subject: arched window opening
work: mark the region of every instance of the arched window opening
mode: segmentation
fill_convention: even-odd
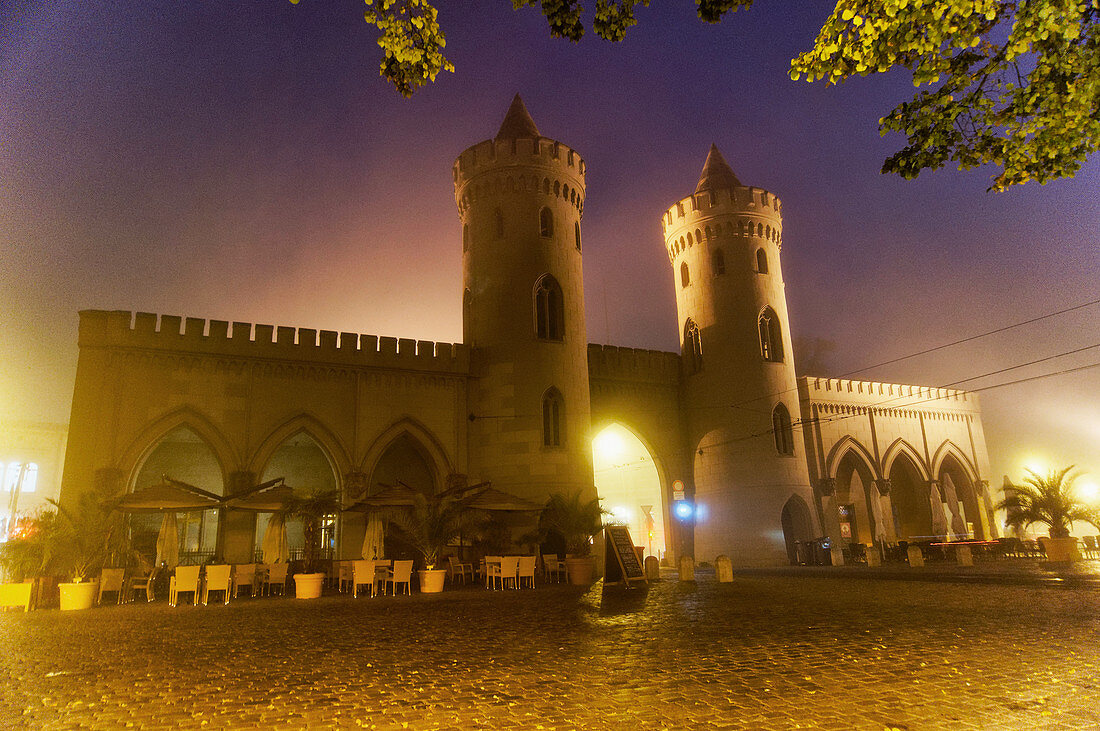
[[[535,289],[535,323],[536,338],[544,340],[563,340],[563,299],[561,287],[551,275],[547,274],[539,279]]]
[[[543,446],[548,447],[560,447],[564,443],[562,422],[564,409],[562,396],[556,388],[552,387],[544,393],[542,405],[543,419]]]
[[[545,237],[551,237],[553,234],[553,216],[551,210],[544,206],[540,211],[539,216],[539,224],[540,236]]]
[[[703,240],[702,235],[699,229],[695,229],[695,238],[696,242],[702,242]]]
[[[496,234],[497,238],[504,238],[504,218],[502,210],[496,207],[495,212]]]
[[[724,254],[721,249],[715,249],[712,254],[712,263],[715,276],[721,275],[725,273],[725,267]]]
[[[462,234],[462,249],[464,253],[469,249],[470,240],[469,225],[464,223]]]
[[[689,247],[693,245],[694,241],[692,233],[689,232],[687,235],[687,242]]]
[[[758,325],[761,353],[764,360],[771,362],[783,362],[783,351],[782,336],[777,315],[769,306],[760,314]]]
[[[582,250],[581,242],[581,230],[579,222],[575,222],[574,228],[575,234],[575,244],[577,252]]]
[[[700,333],[697,325],[693,320],[689,319],[685,322],[682,351],[682,357],[688,374],[698,373],[702,367],[702,353]]]
[[[683,287],[687,287],[690,282],[689,269],[687,263],[683,262],[680,267],[681,285]]]
[[[757,236],[762,237],[763,237],[764,233],[764,227],[762,223],[761,223],[757,225]]]
[[[768,273],[768,264],[767,255],[764,249],[760,248],[756,253],[757,270],[759,274],[764,274]]]
[[[781,402],[775,408],[773,412],[773,430],[776,449],[779,454],[790,455],[794,455],[794,444],[792,424],[789,412]]]

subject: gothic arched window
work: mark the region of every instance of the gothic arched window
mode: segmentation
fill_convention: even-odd
[[[714,273],[717,276],[725,273],[725,267],[724,254],[721,249],[715,249],[712,254],[712,262]]]
[[[581,251],[581,231],[580,227],[579,222],[575,222],[575,245],[577,251]]]
[[[563,400],[559,391],[552,386],[544,394],[542,403],[543,423],[543,445],[547,447],[559,447],[564,443],[563,425]]]
[[[690,282],[689,269],[687,263],[683,262],[681,265],[680,269],[681,287],[687,287]]]
[[[682,350],[682,357],[688,374],[692,374],[701,370],[702,366],[702,352],[700,334],[697,324],[689,318],[685,323]]]
[[[782,335],[778,318],[775,312],[768,306],[759,316],[758,325],[761,355],[767,362],[783,362],[783,346]]]
[[[757,270],[759,274],[764,274],[768,273],[768,264],[767,255],[764,249],[761,248],[756,251]]]
[[[535,332],[537,339],[562,341],[564,332],[563,313],[563,299],[561,287],[550,274],[545,274],[537,281],[534,292]]]
[[[790,415],[784,404],[780,403],[775,408],[773,412],[773,430],[776,449],[779,454],[790,455],[794,455],[794,443],[792,425]]]
[[[544,206],[540,211],[539,216],[539,224],[540,236],[545,237],[551,237],[553,234],[553,216],[551,210]]]

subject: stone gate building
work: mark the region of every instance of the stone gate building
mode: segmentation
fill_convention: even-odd
[[[338,489],[345,504],[398,480],[425,490],[438,490],[453,472],[541,503],[550,492],[599,492],[607,508],[634,526],[633,535],[653,555],[672,559],[685,550],[705,561],[723,552],[743,566],[788,562],[794,542],[828,535],[837,543],[887,541],[949,533],[989,537],[995,534],[986,481],[989,471],[977,397],[963,391],[796,376],[780,259],[783,242],[782,202],[771,192],[743,185],[713,146],[695,189],[659,216],[677,302],[681,351],[669,353],[588,344],[584,317],[581,222],[585,206],[585,162],[577,151],[540,133],[517,95],[496,136],[462,151],[452,169],[460,221],[463,270],[463,344],[441,343],[341,332],[115,311],[85,311],[80,314],[79,358],[61,500],[97,483],[124,492],[151,484],[165,474],[227,496],[277,476],[300,491]],[[186,519],[185,548],[219,552],[227,562],[251,561],[265,518],[233,510]],[[363,516],[343,512],[333,526],[339,555],[357,557],[362,538]],[[611,433],[629,446],[606,461],[592,441]],[[937,525],[937,502],[951,529]]]

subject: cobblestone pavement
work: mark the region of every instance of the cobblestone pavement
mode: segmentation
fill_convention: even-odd
[[[409,598],[240,599],[227,606],[130,605],[63,614],[56,610],[0,614],[0,728],[307,727],[557,729],[741,728],[746,729],[1079,729],[1100,727],[1100,590],[751,575],[731,583],[658,581],[648,592],[545,586],[533,591],[491,592],[474,588]]]

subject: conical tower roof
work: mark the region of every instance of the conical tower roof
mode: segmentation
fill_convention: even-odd
[[[540,134],[523,101],[517,92],[510,106],[495,138],[496,140],[526,138],[539,138]]]
[[[712,143],[695,191],[697,193],[709,190],[730,189],[741,187],[740,182],[718,149],[716,145]]]

